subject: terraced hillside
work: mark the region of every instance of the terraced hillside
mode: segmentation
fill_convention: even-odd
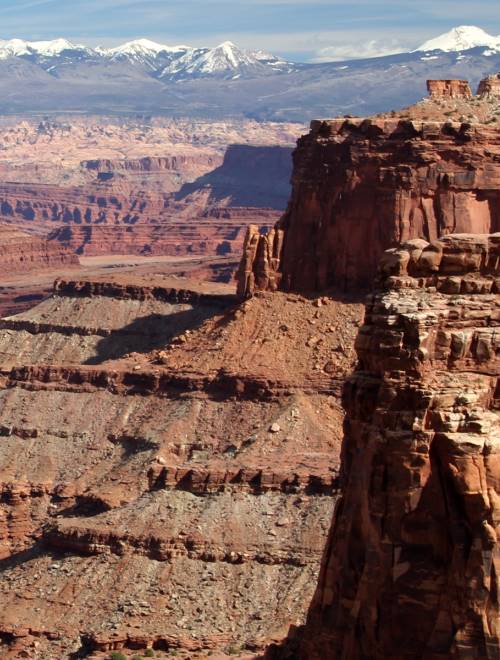
[[[0,321],[1,387],[0,510],[2,584],[0,588],[0,635],[3,657],[102,657],[115,647],[129,654],[152,645],[158,658],[174,650],[182,656],[203,657],[212,650],[229,653],[256,651],[285,636],[290,624],[300,624],[312,594],[337,491],[342,419],[339,397],[341,380],[353,364],[353,339],[362,314],[359,303],[266,293],[238,306],[233,296],[102,280],[58,282],[53,296],[34,309]]]

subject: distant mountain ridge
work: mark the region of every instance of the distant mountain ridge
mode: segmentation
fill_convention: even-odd
[[[84,112],[90,114],[153,114],[200,117],[215,119],[240,116],[262,120],[303,122],[316,117],[330,117],[344,114],[365,115],[387,111],[414,103],[426,95],[425,81],[429,78],[466,78],[475,86],[483,76],[500,71],[500,39],[474,26],[459,26],[411,51],[370,58],[318,63],[291,62],[261,50],[241,49],[229,40],[213,48],[200,48],[187,45],[168,46],[146,39],[134,40],[113,48],[89,47],[60,38],[52,41],[25,41],[18,39],[0,42],[0,114]]]
[[[58,65],[63,65],[73,61],[120,61],[146,67],[156,77],[175,80],[181,80],[185,78],[210,77],[256,76],[279,72],[289,72],[297,68],[292,64],[269,53],[241,49],[229,40],[213,48],[198,48],[184,45],[172,46],[157,43],[148,39],[138,39],[113,48],[92,48],[71,42],[63,38],[50,41],[37,41],[33,42],[16,39],[0,41],[0,61],[15,57],[26,59],[53,73],[57,70]]]

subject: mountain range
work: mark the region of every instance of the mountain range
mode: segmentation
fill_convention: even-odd
[[[298,66],[263,51],[242,50],[229,40],[213,48],[198,48],[187,46],[170,46],[157,43],[148,39],[138,39],[114,48],[92,48],[60,38],[52,41],[38,41],[32,42],[16,39],[0,42],[0,60],[18,58],[36,64],[53,76],[57,76],[63,68],[76,63],[129,63],[153,77],[165,80],[182,80],[203,77],[233,78],[243,76],[248,78],[294,71]]]
[[[461,26],[422,44],[419,48],[388,56],[339,62],[313,63],[290,62],[265,51],[242,49],[229,41],[212,48],[163,45],[147,39],[138,39],[113,48],[92,48],[61,39],[50,41],[27,41],[15,39],[0,42],[0,114],[71,112],[131,114],[139,113],[200,116],[214,118],[242,115],[259,119],[290,120],[304,121],[314,116],[328,116],[340,114],[369,114],[412,103],[425,95],[425,79],[430,78],[468,78],[474,85],[485,75],[500,70],[500,39],[474,26]]]

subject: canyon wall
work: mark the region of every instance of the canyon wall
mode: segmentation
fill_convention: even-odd
[[[294,156],[293,189],[288,209],[271,234],[259,237],[253,228],[248,234],[239,276],[239,293],[247,297],[256,290],[319,291],[330,288],[345,290],[371,287],[379,259],[385,250],[409,239],[420,238],[432,241],[443,235],[460,232],[490,233],[500,230],[500,137],[497,129],[487,125],[403,120],[397,119],[343,119],[312,122],[310,133],[299,140]]]
[[[107,254],[165,255],[218,255],[241,252],[247,226],[252,222],[267,230],[279,219],[289,197],[292,148],[243,145],[229,145],[224,156],[204,153],[158,158],[82,161],[81,168],[87,178],[82,185],[70,185],[62,180],[58,183],[24,183],[0,182],[0,216],[4,221],[18,224],[30,231],[45,234],[50,241],[58,242],[78,254],[89,256]],[[16,169],[11,174],[13,178],[20,175]]]
[[[344,386],[345,428],[341,473],[342,497],[337,503],[318,586],[302,636],[300,657],[312,660],[323,658],[352,660],[394,658],[474,658],[484,660],[499,657],[498,568],[499,554],[498,533],[500,462],[499,339],[500,317],[500,233],[489,235],[448,235],[436,241],[411,240],[383,255],[378,291],[368,300],[365,320],[356,341],[359,366]]]
[[[0,225],[0,274],[7,277],[11,274],[52,269],[56,269],[60,267],[70,268],[79,266],[79,261],[77,256],[69,250],[62,246],[23,232],[11,227]]]

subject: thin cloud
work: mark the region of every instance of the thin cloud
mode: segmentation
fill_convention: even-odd
[[[360,43],[354,40],[352,44],[337,46],[332,46],[320,49],[310,61],[316,63],[368,58],[391,55],[407,51],[415,44],[410,45],[396,42],[389,44],[385,41],[372,40],[365,43]]]

